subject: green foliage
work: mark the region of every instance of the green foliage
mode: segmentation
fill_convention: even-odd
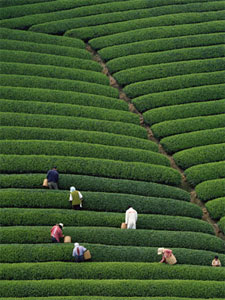
[[[211,22],[202,22],[204,23],[177,25],[164,27],[162,26],[160,27],[146,28],[129,31],[124,33],[120,33],[113,35],[105,36],[97,38],[90,40],[89,44],[95,49],[101,49],[106,47],[124,44],[147,40],[152,40],[162,38],[176,37],[180,36],[201,34],[208,33],[215,33],[222,32],[224,27],[224,21],[213,21]],[[222,11],[217,13],[222,15]]]
[[[85,46],[84,42],[78,39],[71,39],[63,36],[49,35],[38,33],[33,33],[29,31],[14,30],[12,29],[5,28],[1,28],[0,37],[2,39],[14,40],[14,43],[16,40],[20,41],[24,41],[36,43],[40,45],[41,44],[51,44],[59,46],[63,46],[77,48],[83,49],[86,47]],[[51,1],[56,1],[54,0],[48,0],[48,2]],[[47,0],[42,0],[38,2],[44,1],[43,2]],[[8,3],[11,0],[7,0]],[[19,0],[20,2],[23,0]]]
[[[104,159],[73,157],[38,155],[0,155],[0,172],[9,174],[16,173],[28,173],[35,172],[40,173],[46,171],[48,166],[57,165],[60,172],[68,174],[78,174],[96,176],[100,176],[112,178],[124,179],[141,180],[172,185],[179,185],[181,181],[181,177],[178,171],[169,167],[158,165],[135,162],[129,162],[115,161]]]
[[[206,163],[221,161],[225,160],[225,143],[221,144],[217,144],[198,147],[195,147],[190,149],[184,150],[174,154],[174,159],[177,165],[178,165],[183,169],[189,168],[195,165],[198,165]]]
[[[225,143],[225,128],[215,128],[217,129],[204,130],[188,133],[180,134],[169,137],[163,138],[160,142],[163,147],[166,151],[166,152],[170,154],[181,150],[188,149],[193,147],[202,146],[210,144],[214,144]]]
[[[172,50],[137,54],[119,58],[111,60],[106,64],[112,74],[116,72],[121,71],[119,74],[125,75],[127,71],[132,77],[132,70],[126,70],[129,69],[141,67],[143,68],[143,75],[139,75],[140,69],[134,69],[137,73],[137,77],[145,76],[142,81],[146,80],[147,75],[144,72],[145,71],[154,73],[147,76],[153,76],[148,79],[154,79],[154,76],[157,78],[171,76],[168,69],[171,67],[171,74],[175,75],[176,69],[174,70],[174,65],[177,69],[181,65],[185,67],[191,63],[193,68],[193,64],[195,65],[199,63],[198,61],[193,62],[193,60],[199,60],[215,58],[219,58],[224,56],[224,49],[223,45],[217,45],[211,46],[212,45],[204,47],[194,47],[190,48],[176,49],[176,48]],[[115,78],[119,78],[118,77],[115,73]],[[163,65],[168,63],[170,65]],[[180,71],[182,75],[182,68]],[[156,69],[159,73],[154,70]],[[207,64],[207,61],[204,63]],[[123,81],[120,82],[123,84]],[[174,64],[170,64],[173,62]],[[213,66],[210,67],[213,68]]]
[[[182,199],[184,201],[178,201],[171,198],[164,198],[160,197],[160,189],[158,192],[158,197],[146,197],[139,195],[121,193],[109,193],[110,189],[105,189],[105,192],[98,192],[82,191],[82,194],[85,200],[83,206],[84,210],[124,213],[128,206],[132,206],[140,213],[149,214],[179,216],[183,216],[195,218],[202,218],[202,212],[199,207]],[[1,189],[0,194],[1,198],[0,205],[2,207],[49,208],[61,208],[68,209],[72,207],[68,200],[69,191],[52,191],[36,189],[29,190],[23,189]],[[166,192],[167,186],[162,186],[162,191]],[[61,186],[61,179],[66,175],[60,175],[60,188]],[[91,190],[94,188],[90,185],[86,189]],[[4,184],[4,177],[1,176],[2,183]],[[96,186],[98,186],[98,181],[96,177]],[[75,180],[79,176],[73,176]],[[146,183],[143,183],[143,187],[145,187]],[[155,184],[151,184],[153,189]],[[73,181],[76,182],[76,187],[79,182]],[[9,178],[6,175],[6,180]],[[85,175],[84,178],[84,185],[85,183]],[[150,190],[149,193],[151,195]]]
[[[103,14],[80,18],[76,18],[76,23],[70,24],[66,26],[65,21],[58,22],[61,24],[56,24],[58,21],[31,26],[31,30],[50,33],[55,33],[59,32],[63,29],[64,31],[68,30],[65,35],[70,37],[74,37],[86,40],[93,38],[115,34],[132,30],[157,26],[165,26],[191,23],[204,22],[221,19],[220,13],[214,11],[224,9],[224,4],[220,2],[215,3],[196,3],[191,3],[179,5],[171,5],[146,9],[131,11],[119,12],[111,14]],[[148,4],[153,2],[144,2]]]
[[[87,70],[80,70],[76,69],[59,67],[55,66],[30,64],[6,62],[0,62],[1,73],[4,74],[27,75],[53,78],[73,80],[77,80],[87,82],[100,84],[105,85],[109,85],[109,81],[107,77],[101,73],[93,71]]]
[[[207,163],[191,167],[186,170],[185,169],[185,174],[189,183],[193,186],[195,186],[200,183],[204,181],[208,181],[208,180],[224,178],[225,176],[225,161],[220,161],[222,162]]]
[[[13,112],[22,113],[37,114],[57,116],[57,115],[73,117],[89,118],[90,119],[110,121],[115,121],[125,123],[129,123],[139,125],[140,121],[139,116],[130,112],[120,111],[116,110],[97,107],[91,107],[69,104],[48,103],[29,101],[10,100],[0,99],[0,112]]]
[[[129,123],[118,122],[112,121],[99,120],[77,117],[45,115],[37,114],[11,113],[9,112],[0,112],[0,126],[12,126],[35,127],[45,128],[62,129],[66,129],[94,131],[105,132],[119,134],[141,138],[146,139],[147,133],[145,129],[137,125]]]
[[[1,39],[1,49],[4,49],[10,51],[12,50],[17,51],[22,51],[33,52],[57,55],[62,56],[74,57],[78,58],[91,60],[92,57],[91,54],[84,49],[77,48],[66,46],[61,46],[50,44],[40,44],[35,42],[31,42],[14,40],[5,39]]]
[[[188,118],[201,116],[214,115],[222,113],[225,113],[225,100],[223,99],[221,100],[211,101],[205,102],[185,104],[161,107],[162,108],[156,108],[148,111],[143,114],[144,118],[147,123],[151,125],[155,123],[159,123],[164,121]]]
[[[83,81],[79,81],[63,79],[47,78],[35,76],[15,75],[1,75],[1,79],[0,83],[4,86],[19,86],[23,87],[32,88],[36,87],[46,89],[73,91],[81,93],[86,93],[91,94],[102,95],[115,98],[118,98],[119,92],[114,88],[100,84],[84,82]]]
[[[119,228],[99,227],[68,227],[66,223],[62,234],[71,236],[72,242],[89,243],[109,245],[119,246],[160,247],[162,244],[169,248],[174,247],[212,251],[218,252],[224,254],[225,241],[210,234],[202,233],[198,232],[182,231],[152,230],[146,230],[142,229],[136,230],[123,230]],[[1,233],[0,240],[1,244],[32,244],[49,243],[51,242],[50,231],[51,227],[45,226],[9,226],[1,228]]]
[[[206,203],[206,207],[210,215],[213,219],[219,219],[225,216],[225,197],[221,197],[213,200]]]
[[[63,56],[49,54],[29,52],[25,51],[4,50],[0,50],[1,60],[1,61],[10,62],[17,62],[29,64],[48,65],[58,66],[70,68],[89,70],[96,71],[101,71],[102,67],[96,62],[91,60],[84,59],[74,58]]]
[[[102,296],[61,296],[63,297],[57,296],[53,296],[55,297],[34,297],[16,298],[12,297],[8,298],[5,298],[5,300],[124,300],[124,297],[114,297],[106,296],[108,297]],[[180,298],[176,297],[145,297],[146,300],[180,300]],[[143,300],[143,297],[126,297],[126,299],[131,300]],[[206,300],[206,298],[189,298],[192,300]],[[215,300],[221,300],[221,298],[212,298]]]
[[[147,66],[143,66],[135,68],[131,68],[115,73],[114,77],[117,81],[122,86],[141,81],[169,77],[194,73],[210,72],[223,70],[225,67],[225,58],[207,59],[206,58],[203,60],[195,60],[178,62],[165,64],[161,63],[161,64]]]
[[[218,114],[220,115],[197,117],[167,121],[157,124],[155,124],[151,127],[155,137],[160,138],[172,135],[190,132],[195,131],[210,129],[219,128],[224,128],[225,119],[225,115],[223,114]]]
[[[72,256],[73,244],[62,243],[64,244],[28,244],[24,245],[20,244],[14,244],[0,245],[0,249],[1,253],[0,260],[3,263],[36,262],[46,262],[55,261],[72,262],[73,260]],[[92,257],[92,262],[160,262],[161,257],[157,255],[157,247],[145,247],[101,245],[81,243],[83,246],[90,250]],[[209,251],[180,248],[172,248],[173,252],[175,255],[179,264],[200,265],[211,266],[211,263],[215,255],[218,255],[223,266],[225,265],[225,255]]]
[[[74,212],[74,210],[51,209],[43,208],[45,209],[13,208],[3,208],[0,210],[1,222],[1,226],[49,226],[56,223],[59,220],[67,226],[73,226],[80,227],[78,226],[105,227],[113,227],[120,228],[121,223],[124,222],[124,213],[85,211]],[[178,231],[202,232],[203,233],[214,234],[213,228],[210,224],[200,220],[191,218],[176,216],[154,215],[139,214],[137,224],[137,229],[165,230]],[[84,210],[86,206],[84,205]],[[95,201],[96,206],[97,202]],[[159,199],[158,203],[160,203]]]
[[[100,145],[92,144],[81,142],[50,141],[46,141],[38,140],[40,141],[30,140],[25,141],[21,140],[11,140],[13,141],[5,140],[0,140],[0,153],[3,154],[31,155],[50,155],[78,157],[89,157],[103,159],[109,159],[119,161],[136,162],[149,163],[157,165],[171,166],[170,165],[169,159],[161,154],[146,150],[132,149],[114,146]]]
[[[132,100],[132,102],[139,111],[143,112],[147,110],[163,106],[167,106],[181,104],[200,102],[208,101],[217,100],[225,98],[225,84],[219,84],[215,85],[209,85],[189,88],[176,90],[172,91],[167,91],[159,93],[153,93],[138,97]]]
[[[8,7],[12,6],[17,5],[32,4],[38,2],[44,2],[47,0],[0,0],[0,7]],[[48,2],[52,1],[56,1],[54,0],[48,0]]]
[[[98,51],[101,57],[106,61],[117,58],[122,60],[122,56],[124,60],[127,56],[137,54],[154,52],[171,50],[184,48],[204,46],[208,46],[220,44],[223,44],[224,40],[224,33],[220,32],[221,33],[211,33],[195,35],[187,36],[182,36],[178,37],[149,40],[145,40],[143,41],[126,44],[118,45],[113,46],[104,48]]]
[[[65,91],[45,89],[36,88],[14,87],[1,86],[1,96],[3,99],[24,100],[32,101],[49,102],[57,103],[74,104],[86,106],[90,106],[97,107],[120,110],[128,111],[128,106],[125,102],[120,99],[117,99],[100,95],[89,94],[69,91]]]
[[[150,80],[146,80],[141,82],[134,83],[126,86],[123,90],[128,96],[132,98],[146,94],[153,93],[157,93],[165,91],[172,90],[188,88],[196,86],[201,86],[213,84],[217,84],[224,83],[225,71],[216,71],[218,72],[200,73],[190,74],[179,76],[175,76],[166,78]]]
[[[210,266],[198,266],[176,265],[171,268],[171,266],[159,264],[160,263],[132,263],[114,262],[76,264],[72,263],[54,262],[50,262],[48,263],[35,263],[3,264],[1,268],[2,269],[1,280],[32,280],[55,279],[64,279],[68,278],[75,279],[128,279],[151,280],[168,279],[175,280],[173,279],[198,280],[204,280],[221,281],[225,280],[225,272],[224,268],[213,268]]]
[[[203,201],[206,201],[220,197],[223,197],[225,193],[224,194],[225,188],[225,179],[217,179],[215,180],[209,180],[201,183],[196,186],[196,191],[198,198],[199,198]]]
[[[218,224],[220,229],[221,229],[224,234],[225,234],[225,217],[222,217],[219,222]]]
[[[6,126],[2,126],[0,129],[0,140],[49,140],[68,141],[85,142],[87,143],[104,145],[130,148],[154,151],[154,152],[158,152],[158,148],[156,144],[149,140],[146,140],[129,136],[122,135],[103,132],[88,131],[80,130],[74,130],[56,129],[24,127]]]
[[[122,280],[89,280],[58,279],[54,280],[49,280],[39,281],[35,280],[19,281],[1,281],[0,286],[0,296],[5,297],[13,297],[17,296],[21,297],[34,296],[46,296],[46,292],[48,296],[55,296],[86,295],[95,296],[93,295],[116,296],[130,297],[137,296],[175,296],[191,298],[192,297],[209,297],[213,298],[218,297],[225,297],[225,283],[216,281],[204,281],[182,280],[128,280],[130,281]],[[172,288],[168,289],[168,284]]]
[[[116,202],[121,201],[121,205],[124,200],[129,200],[129,196],[133,202],[136,198],[136,196],[133,199],[131,195],[138,195],[167,198],[182,200],[189,202],[190,200],[190,194],[182,189],[166,185],[149,182],[146,182],[130,180],[113,179],[91,176],[87,176],[67,174],[60,174],[59,185],[60,189],[68,189],[75,184],[77,188],[83,191],[88,191],[112,193],[116,193],[117,196],[109,195],[103,200],[108,201],[108,197],[111,197]],[[23,188],[39,188],[42,186],[43,178],[45,178],[46,174],[28,174],[0,175],[0,184],[1,188],[10,188],[14,187]],[[192,208],[192,213],[194,217],[201,217],[201,210],[196,205],[195,212]],[[179,206],[177,202],[171,205],[171,210],[167,207],[167,211],[176,211],[176,205]],[[163,206],[156,209],[156,202],[154,206],[158,214],[162,213]],[[120,195],[121,199],[117,200],[118,193],[127,194],[129,195]],[[150,212],[151,208],[145,206],[144,211]],[[101,197],[97,196],[96,200],[103,197],[101,193]],[[111,207],[114,206],[110,204]]]

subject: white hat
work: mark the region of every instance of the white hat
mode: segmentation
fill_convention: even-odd
[[[75,191],[76,189],[73,185],[71,188],[70,186],[70,191],[71,193]]]
[[[75,242],[77,243],[74,243],[74,246],[77,247],[79,246],[79,243]]]
[[[161,255],[163,252],[164,248],[158,248],[158,253],[157,251],[158,255]]]
[[[59,223],[59,224],[63,229],[64,224],[63,226],[63,223]]]

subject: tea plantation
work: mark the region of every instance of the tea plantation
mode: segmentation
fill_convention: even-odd
[[[134,300],[225,299],[225,69],[225,0],[0,0],[0,80],[1,88],[0,111],[0,280],[0,298],[7,300],[117,300]],[[90,250],[92,256],[90,261],[78,264],[73,261],[72,252],[75,241]],[[73,243],[51,243],[50,229],[59,222],[64,223],[63,234],[71,237]],[[56,165],[59,172],[59,190],[50,190],[42,186],[48,170]],[[137,230],[120,229],[129,205],[138,211]],[[72,210],[69,200],[70,186],[75,186],[84,196],[83,210]],[[177,259],[177,265],[160,264],[161,256],[156,254],[159,247],[171,248]],[[216,254],[219,258],[223,267],[213,268],[211,263]]]

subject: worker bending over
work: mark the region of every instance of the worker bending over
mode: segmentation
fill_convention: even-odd
[[[172,250],[171,249],[159,248],[158,249],[158,255],[161,255],[162,253],[162,258],[160,262],[161,263],[171,264],[170,265],[176,264],[177,261],[176,258],[172,252]]]

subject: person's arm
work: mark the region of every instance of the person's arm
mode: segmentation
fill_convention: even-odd
[[[125,223],[128,224],[128,212],[126,210],[125,219]]]
[[[163,255],[161,260],[160,263],[162,263],[166,260],[164,255]]]

